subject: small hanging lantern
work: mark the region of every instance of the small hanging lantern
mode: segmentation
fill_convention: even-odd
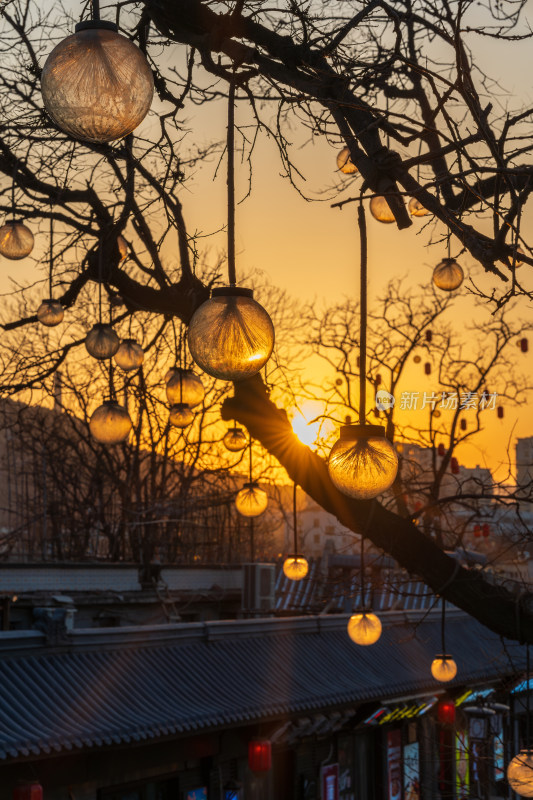
[[[119,234],[116,241],[120,257],[121,262],[127,258],[128,254],[128,246],[123,236]]]
[[[179,428],[184,428],[188,426],[193,422],[194,414],[188,405],[183,403],[178,403],[171,406],[169,417],[169,421],[172,426]]]
[[[490,535],[490,526],[488,523],[484,523],[482,527],[482,534],[484,538],[488,538]]]
[[[283,571],[286,577],[291,580],[298,581],[304,578],[308,573],[309,566],[305,556],[298,553],[298,533],[297,510],[297,485],[294,481],[293,488],[293,528],[294,552],[288,555],[283,564]]]
[[[528,352],[528,339],[524,337],[520,339],[520,346],[521,352],[526,353]]]
[[[289,554],[284,561],[283,566],[283,571],[286,577],[290,580],[297,581],[301,580],[307,576],[309,568],[308,560],[302,554]]]
[[[370,201],[370,211],[373,217],[380,222],[388,224],[395,222],[395,218],[389,205],[386,198],[383,196],[374,196]]]
[[[456,457],[452,457],[451,462],[451,470],[452,474],[456,475],[460,474],[460,467],[458,461]]]
[[[459,288],[464,279],[464,271],[454,258],[445,258],[433,269],[433,280],[436,286],[442,290],[449,292]]]
[[[438,446],[437,451],[439,456],[442,457],[445,455],[445,445],[442,443],[441,442]]]
[[[377,387],[381,384],[382,380],[382,378],[380,374],[377,374],[374,382],[376,387]]]
[[[346,145],[338,154],[336,159],[337,169],[344,173],[348,175],[357,173],[358,169],[352,160],[349,148]]]
[[[144,360],[144,352],[142,347],[132,338],[122,340],[118,349],[114,356],[116,364],[123,370],[127,372],[138,369],[142,364]]]
[[[85,345],[88,353],[93,357],[99,360],[111,359],[115,355],[119,348],[120,344],[120,339],[113,329],[111,325],[99,322],[95,324],[85,339]]]
[[[431,343],[432,341],[432,331],[430,330],[426,330],[425,333],[425,339],[427,343]]]
[[[439,409],[435,409],[433,413],[434,418],[440,418],[441,414],[440,410]]]
[[[467,423],[465,419],[461,419],[460,422],[460,429],[464,431],[467,429]]]
[[[347,629],[349,637],[358,645],[366,646],[371,645],[378,641],[382,632],[382,625],[377,615],[369,611],[354,614],[349,618]]]
[[[443,682],[447,682],[453,680],[457,673],[457,666],[451,655],[447,654],[438,654],[434,659],[431,665],[431,672],[436,681]]]
[[[474,527],[474,535],[476,538],[480,538],[481,536],[481,527],[479,524],[475,524]]]
[[[11,260],[19,260],[25,258],[32,252],[34,245],[34,236],[28,227],[22,223],[14,220],[4,224],[0,229],[0,255]]]
[[[41,87],[45,109],[57,126],[68,135],[78,140],[99,143],[115,141],[131,133],[142,121],[150,109],[154,88],[152,72],[144,55],[130,40],[118,33],[117,25],[95,19],[75,25],[75,33],[58,44],[49,55],[42,70]]]
[[[259,484],[255,480],[244,484],[242,489],[238,493],[236,497],[235,503],[237,511],[242,515],[246,517],[257,517],[264,513],[268,504],[268,497],[265,491],[260,488]]]
[[[501,419],[504,417],[504,407],[502,406],[498,406],[497,409],[497,416],[500,420]]]
[[[247,445],[247,439],[243,430],[238,427],[233,427],[228,429],[228,430],[223,438],[223,443],[227,450],[231,452],[239,452],[245,449]]]
[[[265,772],[270,770],[272,763],[271,742],[267,740],[253,740],[249,742],[248,753],[248,763],[249,767],[252,772]]]
[[[359,499],[371,499],[389,489],[396,477],[398,466],[398,458],[393,446],[385,436],[384,427],[372,425],[341,425],[339,438],[331,450],[328,463],[329,475],[336,488],[348,496]]]
[[[213,289],[211,299],[205,302],[194,314],[188,329],[188,341],[191,354],[194,360],[202,370],[216,378],[229,381],[238,381],[254,376],[270,358],[274,344],[274,329],[271,319],[263,307],[253,299],[253,290],[231,286]]]
[[[33,782],[20,781],[15,787],[13,793],[13,800],[43,800],[43,788],[37,781]]]
[[[442,700],[438,703],[437,712],[438,719],[441,724],[445,724],[450,725],[454,724],[456,716],[456,707],[454,702],[450,700]]]
[[[517,756],[512,759],[507,768],[507,779],[512,790],[522,797],[533,797],[533,750],[527,749],[522,749]]]
[[[426,362],[424,365],[424,371],[426,375],[430,375],[431,373],[431,364],[430,362]]]
[[[419,355],[415,355],[413,359],[414,363],[417,364],[421,363],[421,356]]]
[[[181,403],[185,403],[191,407],[198,405],[203,401],[205,394],[205,389],[200,378],[193,373],[191,369],[185,369],[178,366],[168,371],[165,377],[166,381],[166,392],[169,403],[173,405]]]
[[[411,197],[408,205],[408,209],[411,215],[415,217],[422,217],[430,214],[429,210],[425,208],[421,202],[415,197]]]
[[[107,400],[93,412],[89,425],[91,434],[98,442],[108,445],[112,445],[117,444],[126,440],[132,428],[132,423],[127,410],[121,406],[114,400]]]
[[[47,327],[53,327],[59,325],[62,321],[64,317],[64,310],[60,301],[52,299],[47,299],[42,301],[37,312],[38,321],[43,325]]]

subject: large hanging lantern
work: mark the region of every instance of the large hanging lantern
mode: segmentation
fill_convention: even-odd
[[[283,572],[288,579],[295,581],[301,580],[307,576],[309,569],[309,565],[307,559],[302,554],[289,554],[284,561],[283,566]]]
[[[438,704],[437,711],[438,719],[441,724],[451,725],[455,722],[456,714],[456,708],[455,703],[451,700],[441,700]]]
[[[380,195],[372,197],[370,201],[370,211],[373,217],[380,222],[389,224],[395,222],[395,217],[385,197]]]
[[[143,53],[128,39],[117,32],[117,27],[112,23],[94,20],[76,25],[74,34],[59,43],[49,55],[42,71],[41,84],[43,99],[46,111],[59,128],[75,139],[97,143],[110,142],[124,137],[133,131],[142,121],[150,109],[154,88],[152,72]]]
[[[436,655],[431,665],[431,672],[436,681],[443,682],[447,682],[453,680],[457,673],[457,666],[451,655],[445,654]]]
[[[37,312],[38,321],[43,325],[47,327],[53,327],[59,325],[62,321],[64,317],[64,310],[60,301],[52,299],[47,299],[42,301]]]
[[[269,359],[274,345],[274,329],[271,319],[263,307],[253,299],[252,290],[232,286],[213,289],[211,298],[198,308],[190,323],[188,331],[188,340],[190,351],[194,360],[202,370],[216,378],[229,381],[239,381],[255,375]]]
[[[261,489],[256,481],[252,481],[244,484],[242,489],[238,493],[235,500],[236,509],[242,515],[246,517],[256,517],[261,515],[266,510],[268,503],[268,497],[265,491]]]
[[[349,637],[357,644],[365,646],[373,644],[379,640],[382,632],[382,625],[377,615],[369,611],[353,614],[348,621],[347,629]]]
[[[88,353],[93,357],[99,360],[103,360],[112,358],[118,350],[120,345],[120,339],[113,329],[111,325],[99,322],[95,324],[88,334],[85,340],[85,345]]]
[[[43,800],[43,789],[38,781],[31,782],[21,781],[15,786],[13,793],[13,800]]]
[[[227,450],[231,452],[239,452],[245,449],[248,443],[246,435],[242,429],[237,427],[233,427],[228,429],[228,430],[223,438],[223,443]]]
[[[411,197],[408,205],[408,209],[411,215],[415,217],[422,217],[427,215],[431,213],[428,209],[424,207],[422,203],[415,197]]]
[[[522,797],[533,797],[533,750],[523,749],[512,759],[507,768],[507,779],[512,790]]]
[[[398,467],[398,458],[393,446],[385,436],[384,427],[369,425],[345,425],[340,428],[340,437],[331,450],[328,465],[329,475],[336,488],[348,496],[358,499],[371,499],[390,488],[395,479]]]
[[[142,364],[144,360],[144,352],[140,344],[139,344],[133,339],[124,339],[120,344],[120,345],[114,356],[116,364],[123,370],[127,372],[138,369]]]
[[[169,417],[169,422],[173,427],[182,428],[188,427],[193,421],[194,415],[189,406],[183,403],[178,403],[171,406]]]
[[[256,772],[265,772],[271,769],[272,761],[271,742],[267,740],[253,740],[249,742],[248,753],[248,764],[251,771]]]
[[[349,148],[346,145],[338,154],[336,160],[338,170],[348,175],[357,173],[358,169],[352,160]]]
[[[464,279],[464,271],[454,258],[445,258],[433,269],[433,281],[437,287],[444,291],[453,291],[460,287]]]
[[[193,373],[192,370],[179,367],[175,367],[167,372],[166,379],[166,392],[169,403],[173,405],[180,403],[184,403],[192,407],[196,406],[203,401],[205,394],[205,389],[200,378]]]
[[[11,260],[19,260],[24,258],[32,252],[34,244],[34,236],[28,227],[20,222],[12,221],[4,224],[0,229],[0,254]]]
[[[128,436],[132,427],[132,423],[127,410],[122,406],[113,400],[108,400],[98,407],[92,415],[89,424],[91,434],[98,442],[108,445],[113,445],[124,441]]]

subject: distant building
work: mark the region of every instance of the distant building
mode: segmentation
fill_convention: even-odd
[[[524,489],[530,494],[533,483],[533,437],[527,437],[523,438],[518,438],[515,449],[516,457],[516,469],[517,487]]]

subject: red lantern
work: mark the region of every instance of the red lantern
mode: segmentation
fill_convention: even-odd
[[[432,339],[432,331],[430,330],[426,330],[425,334],[425,338],[428,343],[431,343]]]
[[[427,361],[424,365],[424,370],[426,375],[429,375],[431,372],[431,364],[428,362]]]
[[[250,770],[254,772],[265,772],[270,770],[272,762],[271,742],[267,740],[253,740],[249,742],[248,753],[248,762]]]
[[[455,702],[448,700],[441,700],[438,705],[438,719],[441,724],[453,724],[455,721],[456,711]]]
[[[475,524],[477,525],[474,525],[474,535],[477,539],[478,538],[481,536],[481,527],[479,524]]]
[[[528,342],[527,338],[522,338],[520,341],[520,348],[523,353],[527,353],[528,351]]]
[[[463,431],[467,429],[467,423],[465,419],[461,419],[460,422],[460,427]]]
[[[488,523],[484,523],[482,527],[482,533],[483,537],[488,538],[490,534],[490,527]]]
[[[414,505],[415,512],[421,509],[422,508],[422,504],[420,501],[416,501]]]
[[[456,457],[452,457],[451,462],[451,470],[452,474],[456,475],[459,474],[460,470],[459,464]]]
[[[443,443],[440,443],[438,446],[437,451],[438,455],[442,457],[445,455],[445,447]]]
[[[375,385],[378,386],[381,384],[382,379],[380,374],[377,374],[375,380]]]
[[[15,787],[13,795],[13,800],[43,800],[43,787],[37,782],[27,783],[29,782],[21,782]]]
[[[498,406],[497,409],[497,415],[499,419],[502,419],[504,416],[504,410],[503,406]]]

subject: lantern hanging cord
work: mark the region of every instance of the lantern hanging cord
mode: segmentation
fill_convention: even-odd
[[[15,188],[16,176],[17,168],[15,163],[13,167],[12,177],[11,196],[11,210],[13,221],[17,220],[16,219],[15,204]]]
[[[249,446],[249,482],[252,483],[252,443],[253,441],[251,436],[250,435]]]
[[[294,554],[296,555],[298,552],[298,546],[297,523],[297,485],[295,481],[293,487],[293,523],[294,545]]]
[[[54,261],[53,248],[53,207],[51,202],[50,205],[50,233],[49,256],[49,298],[52,299],[52,290],[53,268]]]
[[[227,135],[227,187],[228,221],[227,226],[228,241],[227,245],[228,253],[228,277],[230,286],[236,286],[235,243],[235,196],[234,173],[234,131],[235,77],[234,72],[229,83],[228,102]]]
[[[365,570],[364,547],[364,537],[361,533],[360,565],[361,587],[361,605],[363,612],[365,609],[365,597],[366,593],[365,578]]]
[[[444,597],[442,597],[442,602],[441,625],[441,641],[442,653],[443,657],[446,653],[445,640],[445,617],[446,601]]]
[[[367,337],[367,235],[365,211],[361,201],[358,210],[358,221],[360,236],[360,343],[359,376],[359,423],[364,426],[366,419],[366,359]]]
[[[101,236],[99,240],[98,255],[98,300],[99,322],[102,323],[102,283],[103,267],[102,244],[102,240]]]
[[[180,406],[183,402],[183,365],[182,361],[183,343],[183,332],[180,324],[179,345],[179,400]]]
[[[115,398],[114,382],[113,367],[113,363],[112,359],[109,359],[109,370],[108,374],[109,384],[109,392],[110,400],[114,400]]]

